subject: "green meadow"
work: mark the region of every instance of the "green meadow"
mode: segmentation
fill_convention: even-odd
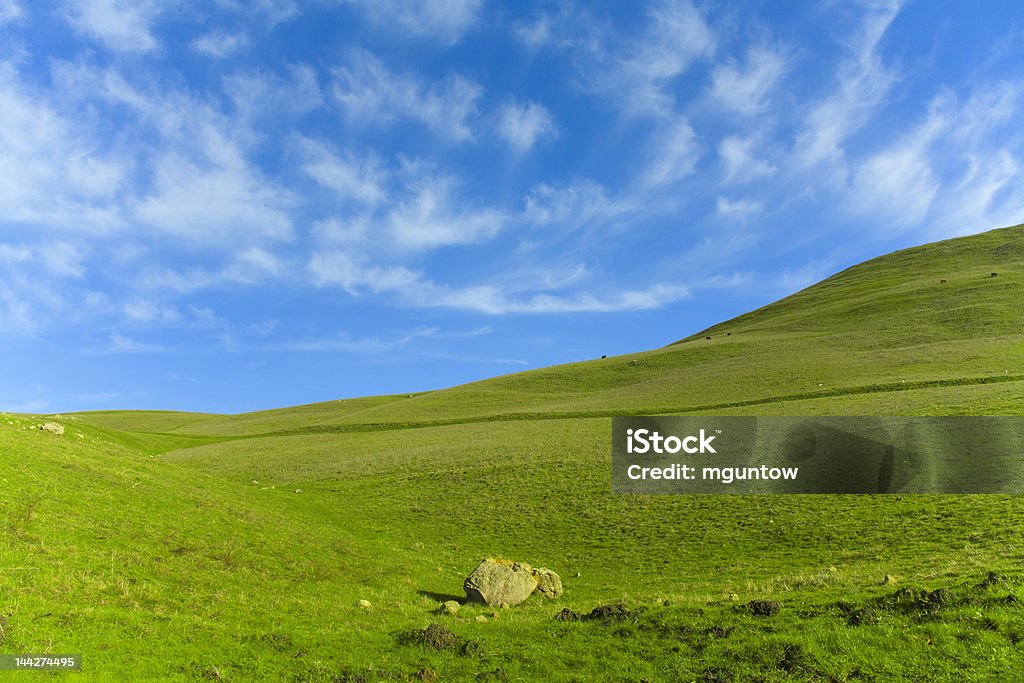
[[[84,655],[82,673],[7,673],[14,680],[61,677],[84,680],[367,681],[1018,681],[1024,668],[1024,500],[1014,495],[764,496],[627,496],[611,494],[611,416],[653,414],[819,415],[1024,415],[1024,225],[901,251],[850,268],[788,298],[654,350],[520,373],[433,392],[350,399],[240,415],[132,411],[46,416],[0,414],[0,653],[70,653]],[[462,581],[485,555],[550,567],[562,576],[566,594],[555,601],[536,596],[510,610],[465,604],[454,615],[436,612],[444,601],[463,598]],[[35,429],[45,421],[61,424],[63,435]]]

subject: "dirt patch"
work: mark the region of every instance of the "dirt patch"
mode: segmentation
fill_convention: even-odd
[[[596,607],[587,614],[583,614],[564,608],[555,615],[554,620],[566,622],[585,621],[594,621],[606,624],[617,623],[633,619],[638,615],[638,611],[629,609],[620,604],[611,604]]]
[[[1004,575],[995,572],[989,571],[984,579],[976,586],[981,589],[986,589],[994,586],[1003,585],[1008,583],[1008,578]]]
[[[745,606],[746,610],[751,614],[755,616],[770,617],[775,615],[781,610],[781,603],[776,601],[759,599],[748,602]]]
[[[451,651],[463,656],[479,655],[482,650],[481,644],[475,640],[467,640],[460,637],[444,626],[439,624],[431,624],[422,629],[417,629],[399,634],[397,638],[398,642],[403,645],[413,645],[420,646],[432,651]]]

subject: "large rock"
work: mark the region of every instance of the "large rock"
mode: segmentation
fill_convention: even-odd
[[[48,422],[41,425],[39,425],[39,429],[45,431],[60,435],[64,434],[65,430],[63,426],[57,423],[52,422]]]
[[[559,598],[564,592],[560,576],[552,570],[543,567],[534,571],[534,575],[538,582],[536,592],[548,598]]]
[[[492,606],[500,606],[511,607],[524,601],[538,588],[538,580],[532,567],[528,564],[499,559],[486,558],[480,564],[467,578],[463,584],[468,600]]]

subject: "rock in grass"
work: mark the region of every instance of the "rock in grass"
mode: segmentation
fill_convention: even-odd
[[[444,602],[438,610],[438,612],[444,614],[453,615],[457,614],[461,606],[459,602],[455,600],[451,600]]]
[[[523,603],[537,588],[539,583],[531,566],[527,564],[500,559],[485,558],[463,583],[468,600],[492,606],[510,607]]]
[[[63,426],[57,423],[52,422],[48,422],[43,424],[38,427],[41,430],[60,435],[64,435],[65,431]]]
[[[543,567],[534,571],[534,575],[538,582],[536,592],[548,598],[559,598],[564,592],[561,580],[558,574],[551,570]]]
[[[357,602],[359,608],[364,609],[369,609],[373,606],[371,604],[368,600],[362,599]]]

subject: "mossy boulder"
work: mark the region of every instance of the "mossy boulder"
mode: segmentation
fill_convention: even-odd
[[[564,592],[560,576],[552,570],[542,567],[534,571],[534,575],[538,582],[536,592],[548,598],[559,598]]]
[[[539,583],[532,567],[528,564],[500,559],[485,558],[465,580],[464,587],[468,600],[492,606],[510,607],[523,603],[537,588]]]

